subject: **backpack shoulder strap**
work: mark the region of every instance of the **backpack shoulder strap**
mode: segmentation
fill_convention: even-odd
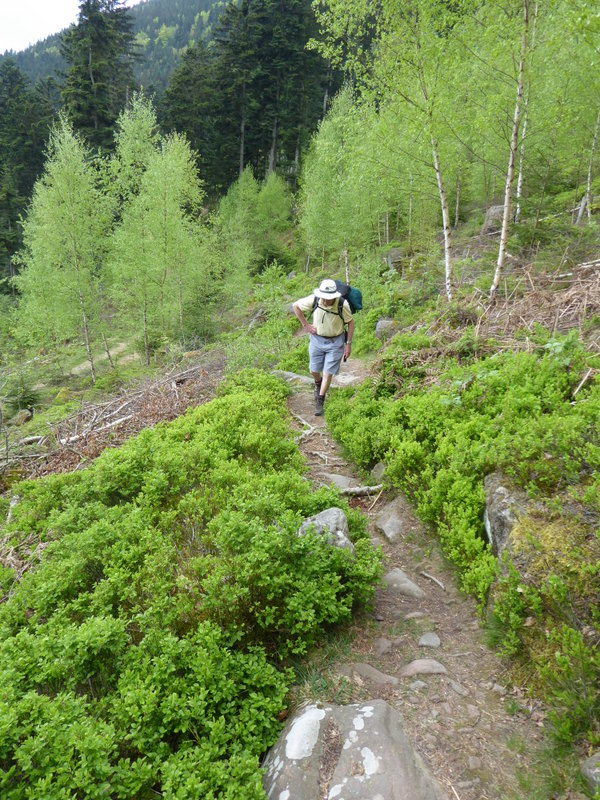
[[[313,302],[312,309],[310,313],[314,314],[314,312],[316,309],[318,305],[318,299],[317,297],[313,295]]]

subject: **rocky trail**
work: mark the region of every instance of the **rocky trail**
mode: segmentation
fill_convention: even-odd
[[[327,662],[327,678],[335,687],[345,680],[344,702],[361,703],[384,700],[402,715],[405,734],[448,798],[456,800],[500,800],[529,797],[534,794],[531,784],[539,749],[543,742],[544,708],[527,697],[520,688],[512,686],[498,656],[486,645],[473,601],[459,593],[451,568],[446,564],[435,538],[417,519],[405,498],[395,493],[376,493],[351,499],[351,504],[365,512],[372,541],[384,552],[384,587],[377,589],[373,612],[354,624],[350,657]],[[332,483],[343,489],[364,483],[329,435],[323,417],[315,417],[311,381],[297,377],[288,405],[299,431],[303,431],[299,445],[309,464],[310,478],[316,486]],[[368,369],[355,359],[344,366],[332,387],[363,381]],[[321,792],[323,797],[336,797],[337,790]]]

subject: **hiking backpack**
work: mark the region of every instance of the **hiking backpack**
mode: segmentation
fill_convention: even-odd
[[[338,305],[338,314],[343,321],[343,303],[348,302],[350,310],[353,314],[362,310],[362,294],[360,290],[336,279],[335,280],[336,287],[341,295]],[[313,300],[312,314],[317,309],[319,299],[315,296]]]

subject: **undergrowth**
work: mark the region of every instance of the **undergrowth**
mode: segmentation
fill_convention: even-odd
[[[303,476],[304,465],[286,419],[283,384],[258,373],[243,373],[227,383],[218,399],[173,421],[143,432],[119,449],[105,451],[87,470],[15,485],[19,500],[2,532],[28,569],[19,582],[12,570],[2,572],[4,601],[0,608],[0,793],[3,798],[150,797],[263,798],[259,757],[278,735],[278,718],[293,674],[284,668],[286,658],[303,654],[325,627],[348,620],[354,607],[368,602],[381,569],[358,514],[348,512],[356,553],[332,547],[318,534],[296,535],[302,519],[331,505],[345,505],[331,488],[314,491]]]
[[[554,730],[561,742],[585,738],[593,744],[600,743],[598,721],[600,710],[600,622],[597,611],[597,576],[600,570],[597,527],[600,514],[600,382],[590,382],[573,396],[584,374],[600,365],[598,357],[586,351],[576,333],[554,338],[539,328],[536,332],[534,352],[490,352],[467,333],[462,338],[469,346],[442,347],[432,336],[421,332],[397,335],[385,355],[378,379],[332,394],[326,412],[329,426],[357,464],[366,470],[384,460],[386,481],[409,495],[421,518],[437,531],[445,554],[456,566],[462,588],[476,597],[483,612],[494,584],[491,616],[496,642],[505,654],[534,661],[539,681],[554,707]],[[543,533],[532,527],[528,535],[536,552],[546,549],[548,558],[526,561],[530,571],[510,564],[503,569],[490,549],[484,527],[484,476],[497,471],[525,490],[532,500],[548,505],[549,520],[558,495],[582,507],[595,520],[596,531],[581,524],[561,563],[547,522]]]

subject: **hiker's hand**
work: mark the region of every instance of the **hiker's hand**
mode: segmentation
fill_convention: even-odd
[[[304,329],[307,333],[312,334],[316,334],[317,332],[316,326],[308,323],[304,326]]]
[[[344,349],[344,360],[345,360],[350,357],[351,351],[351,343],[346,343]]]

